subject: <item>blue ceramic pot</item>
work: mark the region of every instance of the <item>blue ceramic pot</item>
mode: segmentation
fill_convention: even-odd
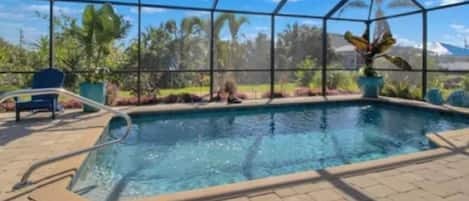
[[[361,89],[363,97],[370,98],[376,98],[379,96],[379,92],[381,89],[384,83],[384,79],[381,77],[372,77],[362,76],[358,78],[357,82]]]
[[[469,94],[462,89],[458,90],[456,90],[452,92],[449,96],[447,100],[448,104],[458,107],[469,107]]]
[[[444,104],[444,100],[441,93],[439,89],[433,88],[432,87],[427,93],[425,97],[425,101],[429,102],[429,103],[437,105],[440,105]]]
[[[106,90],[105,83],[93,83],[85,82],[80,84],[80,95],[84,97],[95,101],[102,104],[106,104],[105,103]],[[84,112],[96,112],[100,110],[95,108],[87,105],[84,105]]]

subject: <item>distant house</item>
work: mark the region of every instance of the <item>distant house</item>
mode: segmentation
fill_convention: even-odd
[[[342,63],[346,69],[354,69],[357,67],[363,66],[364,62],[361,56],[355,51],[355,47],[351,45],[346,45],[334,48],[334,50],[335,54],[339,57],[342,62]]]
[[[339,66],[348,69],[356,69],[356,68],[364,65],[364,63],[362,57],[356,53],[355,48],[355,47],[351,45],[344,39],[343,35],[337,34],[331,34],[329,35],[330,39],[330,44],[335,54],[338,58],[337,59],[340,63],[343,66]]]
[[[467,43],[465,47],[460,47],[453,45],[445,43],[438,42],[430,45],[429,50],[431,56],[437,57],[438,64],[441,69],[454,70],[469,70],[469,48]]]

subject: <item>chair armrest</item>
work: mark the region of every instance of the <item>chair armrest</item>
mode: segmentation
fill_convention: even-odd
[[[18,97],[14,97],[14,99],[16,103],[21,102],[21,97],[17,96]],[[27,89],[33,89],[31,88],[24,88]]]

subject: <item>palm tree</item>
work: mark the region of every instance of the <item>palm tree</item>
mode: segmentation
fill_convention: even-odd
[[[203,30],[204,30],[204,22],[198,17],[194,16],[194,17],[185,18],[180,22],[179,28],[175,20],[166,21],[165,26],[166,30],[173,35],[175,43],[174,43],[172,48],[173,52],[178,52],[175,56],[174,63],[175,67],[180,68],[186,68],[187,66],[185,63],[186,53],[190,51],[192,44],[192,40],[190,40],[190,36]]]
[[[87,5],[82,15],[82,26],[77,26],[75,20],[71,24],[71,31],[76,37],[80,44],[83,46],[86,57],[86,62],[89,68],[93,67],[96,68],[103,64],[102,59],[109,55],[114,41],[124,37],[130,27],[129,23],[123,19],[123,17],[116,14],[111,4],[107,3],[97,10],[93,5]]]
[[[235,62],[233,61],[237,60],[240,55],[238,55],[238,37],[239,31],[242,25],[250,22],[249,21],[245,16],[236,17],[236,15],[231,13],[228,14],[228,19],[229,27],[231,38],[231,44],[230,59],[229,64],[231,68],[236,68],[235,66]]]

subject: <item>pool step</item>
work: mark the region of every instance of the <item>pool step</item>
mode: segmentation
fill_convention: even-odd
[[[28,200],[33,201],[88,201],[88,200],[76,194],[65,189],[57,188],[58,187],[53,185],[50,187],[44,187],[37,190],[33,192],[28,196]]]

